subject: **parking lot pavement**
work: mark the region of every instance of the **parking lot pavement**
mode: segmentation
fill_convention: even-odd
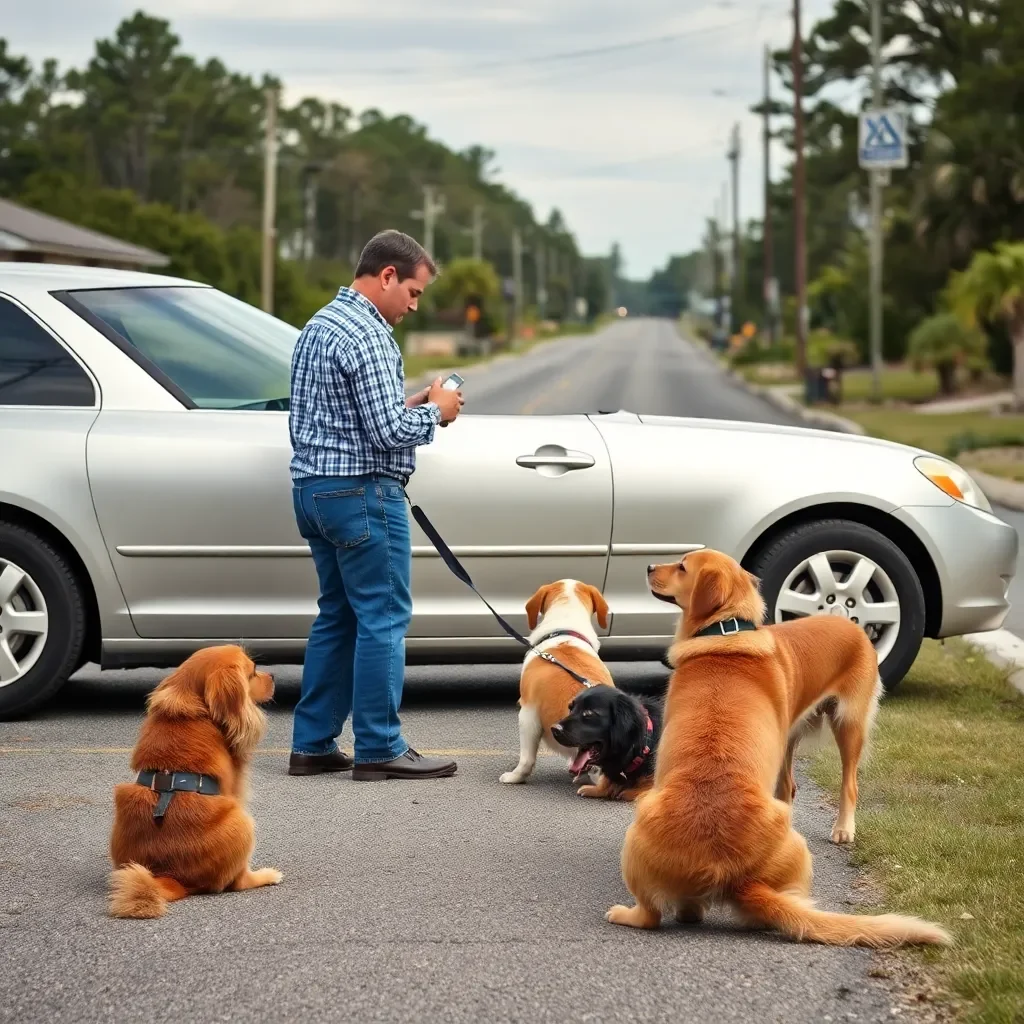
[[[128,756],[155,673],[81,673],[56,706],[33,720],[0,725],[0,1012],[0,1022],[130,1022],[282,1021],[555,1021],[878,1021],[890,1019],[891,997],[869,973],[867,952],[789,943],[773,935],[740,930],[722,913],[701,928],[668,927],[655,934],[618,929],[602,919],[609,905],[629,897],[619,877],[618,856],[631,807],[576,798],[563,760],[541,757],[532,783],[504,787],[496,779],[516,762],[516,667],[410,668],[404,721],[407,735],[420,750],[454,751],[460,764],[456,778],[426,782],[354,783],[348,776],[293,778],[284,773],[299,671],[281,668],[267,737],[254,761],[251,808],[258,826],[255,865],[280,867],[285,880],[275,889],[185,899],[158,921],[117,921],[104,916],[112,785],[129,778]],[[802,779],[795,817],[815,856],[815,894],[823,906],[847,910],[857,886],[845,854],[828,843],[832,815],[811,785]],[[659,665],[615,666],[619,685],[649,692],[663,685],[666,672]]]

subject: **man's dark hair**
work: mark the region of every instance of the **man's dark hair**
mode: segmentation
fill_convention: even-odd
[[[425,265],[432,276],[437,276],[437,267],[430,255],[414,238],[397,230],[389,229],[374,235],[366,244],[361,252],[354,276],[358,278],[365,276],[377,276],[388,266],[395,266],[400,282],[415,275],[419,267]]]

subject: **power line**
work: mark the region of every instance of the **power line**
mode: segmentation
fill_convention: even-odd
[[[605,55],[674,42],[737,27],[745,22],[738,20],[732,22],[620,43],[569,51],[564,51],[512,59],[476,62],[458,67],[435,68],[346,68],[353,73],[370,77],[381,76],[422,77],[431,78],[513,67],[531,67],[536,65]]]

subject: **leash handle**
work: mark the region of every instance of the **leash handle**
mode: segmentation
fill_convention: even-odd
[[[517,630],[498,613],[476,587],[467,571],[435,528],[420,506],[412,503],[406,494],[413,517],[451,572],[481,599],[499,625],[508,635],[542,659],[561,668],[580,684],[588,688],[593,687],[594,683],[559,661],[547,652],[540,652]]]

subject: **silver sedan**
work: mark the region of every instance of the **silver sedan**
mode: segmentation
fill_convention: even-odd
[[[316,574],[291,512],[287,415],[290,355],[298,330],[211,287],[169,277],[95,268],[8,264],[0,271],[0,716],[15,717],[43,704],[87,661],[111,667],[172,665],[203,644],[241,640],[261,661],[300,662],[317,601]],[[570,576],[600,586],[613,612],[601,642],[608,660],[661,658],[675,627],[675,614],[647,591],[645,566],[705,546],[726,550],[759,576],[772,620],[827,613],[856,619],[872,637],[887,686],[898,684],[926,638],[998,629],[1008,611],[1007,590],[1016,566],[1018,540],[961,467],[913,448],[829,431],[617,412],[556,416],[463,416],[420,453],[410,490],[500,613],[525,630],[524,600],[543,582]],[[452,576],[414,524],[414,610],[407,651],[415,661],[516,661],[523,655],[470,590]]]

